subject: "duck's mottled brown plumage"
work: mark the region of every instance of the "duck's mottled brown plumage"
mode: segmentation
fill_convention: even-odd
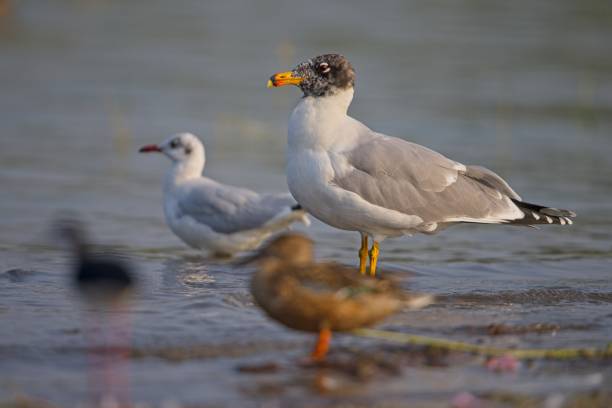
[[[251,291],[257,304],[272,318],[291,328],[304,331],[317,332],[325,328],[334,331],[345,331],[374,324],[403,307],[417,306],[410,300],[418,300],[402,292],[396,284],[389,280],[380,278],[376,279],[360,275],[357,270],[334,263],[314,263],[312,259],[312,241],[305,237],[297,234],[287,234],[274,240],[255,257],[259,264],[259,270],[254,274],[251,284]],[[418,302],[423,305],[424,298],[420,295]]]
[[[323,328],[328,328],[333,331],[344,331],[374,324],[396,311],[403,305],[401,299],[388,281],[380,281],[360,276],[356,270],[333,264],[319,264],[291,268],[279,267],[261,271],[253,278],[251,288],[256,302],[269,316],[291,328],[304,331],[317,332]]]

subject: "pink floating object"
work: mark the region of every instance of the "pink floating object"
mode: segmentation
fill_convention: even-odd
[[[507,356],[494,357],[487,360],[485,364],[486,368],[491,371],[502,373],[513,373],[517,371],[519,367],[520,363],[516,358],[512,356],[506,355]]]
[[[483,406],[481,401],[479,398],[468,392],[460,392],[454,396],[451,400],[451,408],[482,408]]]

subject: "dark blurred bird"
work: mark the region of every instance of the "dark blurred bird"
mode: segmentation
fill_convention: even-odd
[[[332,331],[346,331],[374,324],[403,308],[415,309],[423,307],[432,302],[431,295],[411,294],[401,290],[392,280],[362,276],[357,270],[334,263],[317,263],[313,261],[313,241],[299,234],[286,234],[273,240],[256,255],[242,262],[244,263],[257,262],[258,268],[251,280],[251,292],[257,304],[272,318],[292,329],[318,333],[319,337],[311,357],[316,361],[324,359],[329,347]]]
[[[128,406],[127,368],[125,366],[130,349],[129,344],[129,310],[124,308],[136,284],[136,279],[126,262],[111,255],[96,254],[91,250],[84,226],[76,219],[64,219],[57,222],[55,226],[60,236],[70,244],[74,263],[70,277],[73,285],[89,307],[84,309],[83,332],[88,343],[92,368],[90,372],[90,386],[95,399],[99,397],[101,406],[107,403],[113,406]]]
[[[60,234],[71,246],[75,262],[72,277],[74,285],[86,301],[100,305],[105,304],[109,305],[123,300],[131,291],[135,284],[135,279],[128,266],[124,261],[110,255],[98,255],[91,252],[84,228],[80,221],[73,219],[65,219],[58,222],[57,229]]]

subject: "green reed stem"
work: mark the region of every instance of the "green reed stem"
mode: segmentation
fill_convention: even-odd
[[[589,358],[608,358],[612,357],[612,342],[608,344],[605,348],[570,348],[548,349],[518,349],[502,348],[478,345],[462,342],[397,332],[372,329],[358,329],[350,332],[353,334],[363,337],[382,339],[399,343],[406,344],[427,346],[440,349],[470,353],[487,356],[511,356],[518,359],[557,359],[562,360],[566,359]]]

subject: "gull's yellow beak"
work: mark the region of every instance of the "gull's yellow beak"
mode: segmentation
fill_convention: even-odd
[[[292,75],[294,74],[290,71],[286,71],[288,72],[283,72],[275,74],[268,80],[267,85],[268,88],[274,87],[278,87],[288,85],[299,85],[303,80],[303,78]]]

